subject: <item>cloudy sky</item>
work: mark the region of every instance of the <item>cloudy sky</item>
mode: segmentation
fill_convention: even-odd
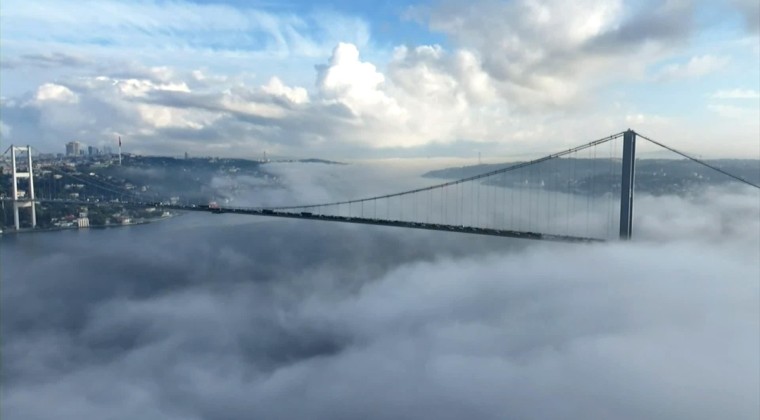
[[[45,151],[62,152],[64,143],[73,140],[100,147],[114,144],[118,135],[123,136],[127,152],[258,157],[266,149],[271,155],[334,158],[364,158],[410,156],[468,156],[483,150],[488,156],[511,156],[517,153],[545,153],[631,128],[673,145],[704,156],[759,157],[760,129],[760,13],[757,0],[708,0],[630,1],[618,0],[410,1],[358,2],[345,0],[311,1],[100,0],[96,1],[3,0],[0,21],[2,143],[30,143]]]

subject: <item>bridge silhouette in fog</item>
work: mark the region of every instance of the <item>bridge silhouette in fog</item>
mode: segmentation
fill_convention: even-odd
[[[596,242],[615,238],[630,239],[633,232],[634,195],[637,139],[641,139],[719,173],[729,178],[756,188],[760,186],[631,130],[622,132],[536,159],[519,163],[498,165],[490,171],[424,187],[387,194],[356,199],[321,203],[296,204],[283,206],[234,207],[205,202],[201,203],[167,199],[151,194],[125,190],[119,186],[85,178],[78,179],[90,187],[121,196],[115,204],[124,206],[153,207],[171,210],[211,212],[399,227],[531,239],[576,242]],[[106,204],[82,200],[40,199],[35,194],[31,147],[11,146],[13,173],[12,197],[3,199],[13,205],[15,229],[20,229],[19,210],[30,210],[32,229],[36,226],[36,204],[45,202],[83,205]],[[18,186],[19,180],[26,180],[29,194],[20,196]],[[17,154],[25,155],[26,171],[20,171],[17,166]]]

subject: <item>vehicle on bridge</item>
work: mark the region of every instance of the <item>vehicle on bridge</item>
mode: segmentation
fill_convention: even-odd
[[[217,202],[213,201],[210,201],[208,205],[209,210],[210,210],[215,213],[219,213],[223,212],[220,210],[222,210],[220,206]]]

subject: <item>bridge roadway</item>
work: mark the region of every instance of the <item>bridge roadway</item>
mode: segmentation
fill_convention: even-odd
[[[175,210],[238,214],[297,219],[313,220],[384,226],[420,229],[473,234],[506,237],[537,240],[545,240],[563,242],[604,242],[603,239],[539,233],[497,229],[440,224],[355,217],[313,214],[309,212],[284,212],[261,208],[230,208],[226,207],[212,208],[207,206],[189,205],[176,205],[156,204],[156,207]]]
[[[163,202],[124,201],[120,202],[101,202],[49,199],[34,199],[38,203],[50,203],[84,205],[107,205],[111,204],[132,207],[153,207],[170,210],[204,212],[220,214],[224,213],[283,218],[326,221],[371,225],[397,227],[472,234],[538,240],[544,240],[562,242],[586,243],[605,242],[605,239],[572,236],[487,228],[441,224],[355,217],[313,214],[309,212],[286,212],[263,208],[214,207],[200,204],[170,204]],[[3,198],[2,201],[13,202],[10,198]],[[18,200],[27,202],[32,200]]]

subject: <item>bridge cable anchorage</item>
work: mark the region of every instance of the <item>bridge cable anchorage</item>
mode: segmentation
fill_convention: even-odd
[[[636,133],[637,136],[670,151],[688,159],[711,169],[727,176],[735,180],[755,188],[760,189],[760,185],[751,182],[737,175],[732,174],[706,162],[685,153],[663,144],[643,135]]]
[[[356,203],[378,199],[382,199],[402,196],[450,186],[485,178],[495,175],[516,170],[550,160],[559,158],[566,155],[605,143],[623,136],[624,132],[620,132],[579,146],[526,162],[522,162],[503,168],[472,176],[431,186],[414,189],[401,192],[359,199],[336,202],[304,205],[281,206],[261,207],[261,209],[274,210],[291,210],[316,208],[320,206],[333,205],[342,205],[352,203]]]

